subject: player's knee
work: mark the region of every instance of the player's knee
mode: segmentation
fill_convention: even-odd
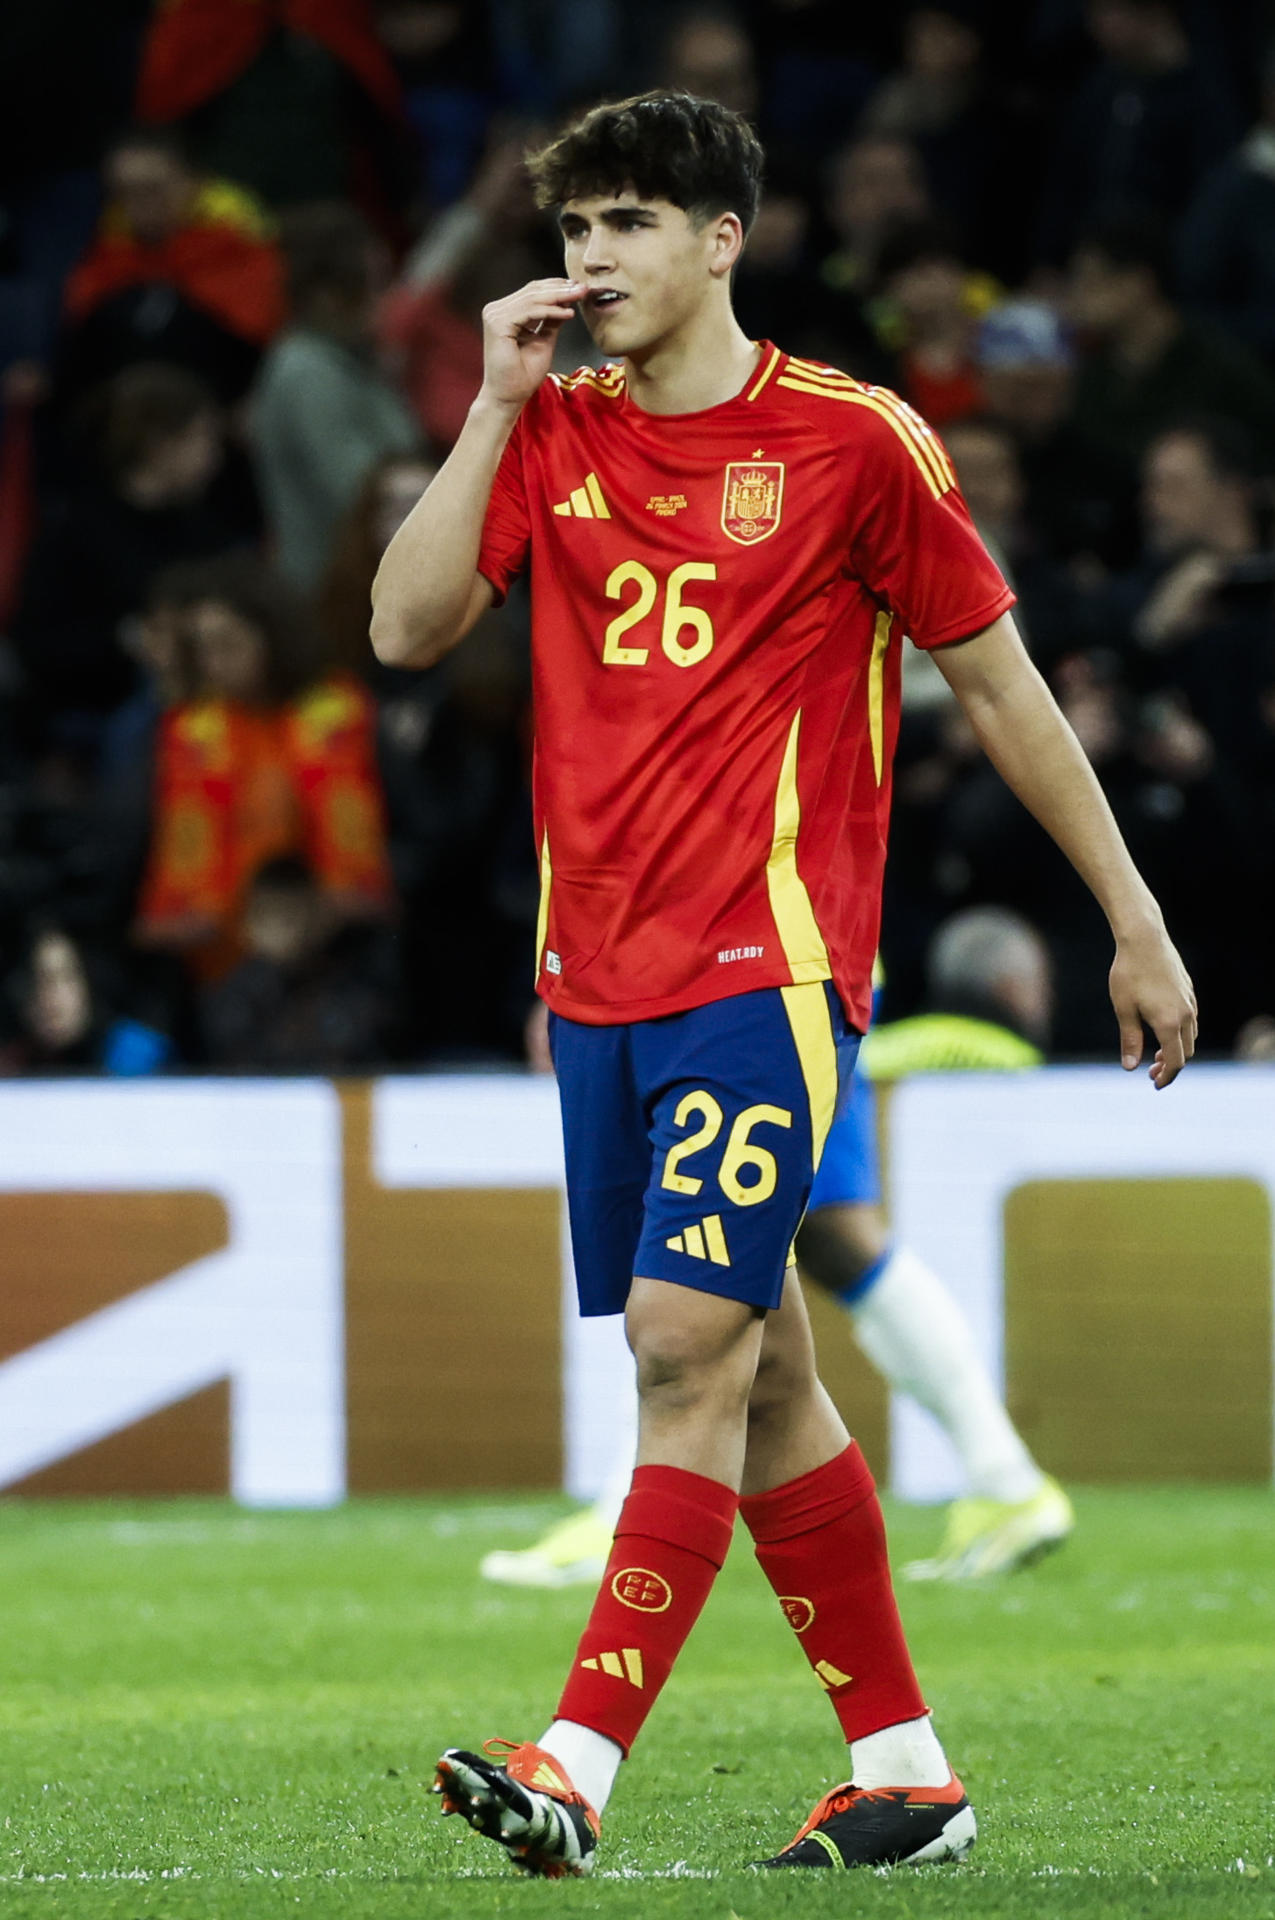
[[[633,1339],[639,1397],[645,1403],[657,1402],[666,1407],[686,1407],[713,1400],[742,1402],[748,1395],[752,1371],[752,1363],[732,1347],[724,1349],[719,1341],[707,1339],[695,1328],[659,1323],[643,1327]]]
[[[784,1417],[795,1401],[813,1389],[815,1382],[813,1366],[808,1355],[783,1351],[767,1351],[764,1347],[747,1400],[749,1427],[757,1428],[777,1418]]]

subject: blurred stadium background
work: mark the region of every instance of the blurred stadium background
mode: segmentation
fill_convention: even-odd
[[[520,1485],[590,1491],[624,1360],[608,1330],[579,1330],[568,1311],[554,1115],[528,989],[537,889],[529,826],[526,608],[494,611],[453,659],[419,677],[379,668],[366,642],[368,587],[381,550],[455,436],[480,376],[482,302],[556,263],[519,171],[524,145],[579,102],[649,83],[683,84],[754,115],[771,155],[768,192],[737,289],[749,328],[902,392],[944,432],[979,526],[1019,588],[1025,635],[1078,731],[1198,982],[1207,1066],[1164,1101],[1074,1063],[1111,1058],[1105,928],[1083,889],[981,759],[940,678],[915,657],[906,690],[884,934],[885,1020],[926,1007],[925,950],[954,912],[1001,902],[1041,930],[1054,963],[1053,1064],[1009,1087],[904,1085],[888,1117],[897,1213],[965,1300],[1029,1442],[1064,1478],[1269,1481],[1272,1472],[1271,1193],[1275,1171],[1275,849],[1275,9],[1259,0],[962,0],[876,11],[798,0],[719,6],[609,0],[51,0],[0,21],[0,1407],[0,1483],[19,1493],[236,1491],[247,1499],[326,1501],[350,1491]],[[894,1407],[822,1307],[826,1367],[878,1466],[905,1495],[948,1494],[954,1469],[915,1409]],[[492,1432],[458,1459],[433,1443],[430,1425],[494,1403],[520,1407],[519,1448]],[[560,345],[564,367],[592,350],[573,325]]]

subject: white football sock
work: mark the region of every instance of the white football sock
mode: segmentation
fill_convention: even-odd
[[[972,1494],[1014,1504],[1034,1497],[1045,1479],[1012,1423],[977,1347],[965,1314],[938,1276],[911,1249],[897,1246],[869,1291],[850,1308],[861,1347],[893,1388],[909,1393],[942,1425],[962,1459]]]
[[[623,1754],[618,1744],[593,1730],[567,1720],[556,1720],[537,1744],[561,1763],[576,1788],[600,1815],[610,1795]]]
[[[942,1787],[948,1784],[952,1772],[927,1715],[886,1728],[851,1743],[852,1781],[855,1786],[871,1788],[902,1787]]]

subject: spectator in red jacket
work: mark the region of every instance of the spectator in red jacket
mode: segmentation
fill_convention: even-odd
[[[93,336],[71,350],[73,384],[87,386],[132,358],[179,360],[213,379],[219,390],[246,386],[261,350],[280,328],[286,313],[281,255],[259,202],[233,183],[202,174],[188,158],[179,136],[166,129],[142,129],[124,134],[106,154],[103,168],[106,203],[98,234],[67,280],[65,317],[72,332]],[[226,364],[226,374],[201,363],[205,356]],[[155,289],[167,292],[167,303],[155,304]]]

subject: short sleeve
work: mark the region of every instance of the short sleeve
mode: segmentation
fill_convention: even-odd
[[[851,550],[853,568],[871,592],[898,616],[905,633],[921,648],[931,648],[980,633],[1013,605],[1016,597],[975,530],[945,450],[935,433],[903,402],[879,389],[873,392],[878,404],[865,425],[866,455],[855,489],[863,504],[856,510]]]
[[[531,533],[524,469],[523,444],[523,414],[517,422],[504,451],[494,480],[482,534],[477,569],[491,584],[498,604],[503,602],[511,585],[526,565]]]

